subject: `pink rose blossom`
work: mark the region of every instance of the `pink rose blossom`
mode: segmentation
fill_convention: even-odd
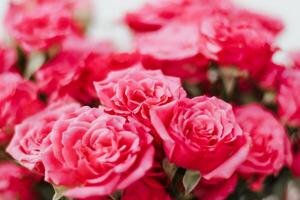
[[[169,76],[164,76],[160,70],[146,70],[138,66],[135,66],[131,68],[119,71],[111,72],[105,80],[94,84],[99,98],[102,104],[107,107],[113,109],[117,113],[134,117],[149,125],[149,109],[153,106],[163,105],[182,98],[186,96],[186,94],[181,85],[180,79]]]
[[[167,1],[160,3],[149,4],[136,13],[129,14],[126,19],[130,27],[137,31],[143,32],[136,35],[137,47],[142,56],[142,63],[146,68],[155,69],[161,69],[165,74],[178,76],[185,79],[201,81],[207,76],[205,71],[210,61],[214,61],[223,66],[235,66],[244,71],[247,71],[252,77],[257,78],[268,64],[277,48],[273,44],[276,37],[283,28],[282,22],[276,19],[237,8],[228,1],[206,1],[181,0],[177,1]],[[145,30],[150,32],[143,33]]]
[[[62,115],[54,124],[52,130],[49,134],[50,142],[44,145],[41,160],[45,168],[45,180],[56,185],[64,186],[66,190],[64,194],[73,198],[83,198],[108,195],[115,191],[124,189],[131,184],[144,176],[147,171],[152,167],[154,153],[154,149],[151,144],[152,138],[146,129],[137,122],[120,116],[107,114],[100,109],[87,107],[82,107],[74,112]]]
[[[158,31],[140,35],[137,39],[137,48],[142,57],[142,62],[145,68],[154,69],[161,69],[165,74],[180,77],[186,79],[193,79],[200,80],[206,78],[206,72],[209,59],[214,57],[207,48],[203,46],[204,42],[200,35],[200,31],[197,22],[185,20],[175,21],[169,24]]]
[[[156,59],[161,60],[180,60],[196,56],[199,52],[201,43],[199,36],[200,33],[198,28],[195,23],[192,23],[177,21],[170,24],[166,27],[156,32],[152,33],[144,34],[139,37],[137,42],[138,44],[139,52],[143,55],[148,55]],[[182,28],[183,24],[186,25]],[[185,36],[189,35],[189,37]],[[172,35],[172,37],[169,36]]]
[[[252,143],[249,154],[246,161],[239,167],[239,172],[246,177],[251,181],[251,176],[255,176],[257,177],[253,182],[253,189],[260,189],[261,184],[265,176],[272,174],[277,175],[280,170],[286,165],[290,165],[292,161],[291,149],[291,145],[284,128],[274,116],[269,112],[264,109],[260,106],[255,104],[252,104],[237,108],[235,111],[237,120],[243,130],[249,133],[252,140]]]
[[[37,87],[32,83],[30,81],[24,80],[16,73],[2,73],[0,76],[0,92],[1,90],[0,97],[0,143],[6,142],[12,135],[14,131],[14,126],[30,115],[42,109],[43,105],[38,99],[37,91]]]
[[[300,67],[300,51],[298,50],[296,51],[294,51],[290,52],[289,57],[290,55],[291,65],[292,66],[299,69]]]
[[[192,81],[200,81],[207,80],[207,68],[211,59],[216,60],[217,58],[215,54],[220,48],[212,43],[207,43],[207,38],[201,34],[200,22],[204,15],[208,15],[212,12],[233,9],[232,5],[227,1],[211,1],[179,0],[177,1],[165,1],[147,5],[138,12],[127,15],[127,21],[134,30],[139,31],[144,29],[147,30],[152,28],[151,23],[155,24],[156,31],[148,33],[136,34],[137,48],[141,55],[142,62],[145,68],[152,69],[161,69],[165,74],[175,76]]]
[[[81,106],[77,103],[73,102],[70,100],[61,100],[61,101],[50,104],[47,108],[26,119],[20,124],[16,126],[15,130],[15,134],[6,150],[11,156],[21,164],[27,168],[41,174],[44,173],[44,167],[41,161],[41,154],[46,149],[42,146],[49,143],[49,134],[52,130],[54,124],[59,117],[64,114],[68,114],[72,113]]]
[[[199,14],[220,9],[228,9],[233,7],[230,1],[225,0],[221,1],[217,0],[212,0],[208,1],[204,0],[172,0],[174,1],[166,0],[159,0],[155,1],[150,1],[144,6],[140,9],[136,11],[128,13],[125,18],[126,22],[130,28],[137,32],[146,32],[155,31],[167,25],[171,22],[184,17],[191,15]]]
[[[3,200],[36,200],[37,195],[34,191],[34,183],[38,182],[38,177],[30,172],[24,168],[18,166],[12,162],[6,161],[4,162],[0,162],[0,199]]]
[[[63,44],[62,51],[51,60],[40,68],[35,74],[40,91],[53,99],[58,99],[62,96],[68,95],[81,102],[86,104],[90,104],[97,100],[96,93],[93,86],[93,81],[99,81],[105,78],[107,74],[111,69],[109,65],[109,55],[112,50],[111,46],[106,43],[98,42],[94,42],[77,38],[71,38]]]
[[[157,106],[150,111],[151,115],[151,121],[157,132],[161,137],[166,155],[170,161],[178,166],[186,168],[200,171],[202,177],[208,180],[215,178],[216,179],[229,178],[243,161],[244,162],[248,154],[249,146],[247,135],[241,129],[235,119],[231,106],[223,101],[214,97],[199,96],[192,99],[185,98],[162,106]]]
[[[31,2],[25,0],[20,2],[11,2],[9,6],[8,11],[5,18],[5,23],[9,33],[19,44],[24,50],[29,52],[33,51],[42,50],[46,50],[54,45],[58,45],[64,40],[66,36],[79,33],[78,28],[72,18],[72,13],[70,9],[66,8],[65,4],[51,1],[29,1]]]
[[[279,85],[279,90],[277,96],[277,100],[279,108],[279,114],[284,123],[293,126],[300,126],[300,70],[296,69],[286,69],[282,74]]]
[[[269,89],[278,90],[280,82],[279,80],[281,79],[282,74],[285,70],[285,67],[271,62],[272,63],[268,64],[260,75],[260,76],[257,80],[260,87],[267,89]]]
[[[167,24],[170,20],[178,16],[182,11],[183,1],[179,0],[180,1],[172,1],[165,0],[161,1],[155,1],[147,4],[141,8],[141,9],[134,12],[129,13],[125,16],[125,20],[129,27],[135,31],[139,32],[143,32],[154,31],[160,29],[163,25]]]
[[[51,60],[40,68],[35,74],[40,91],[51,99],[58,99],[63,96],[68,95],[85,104],[92,105],[98,105],[98,100],[93,83],[95,81],[100,81],[104,79],[110,71],[127,68],[139,61],[139,55],[136,53],[112,53],[113,48],[110,43],[106,42],[86,40],[79,38],[73,37],[66,40],[63,44],[62,51]]]
[[[0,69],[0,73],[11,71],[16,71],[15,67],[16,61],[17,63],[17,58],[16,51],[12,48],[4,44],[0,43],[0,64],[1,62]]]
[[[247,71],[253,77],[260,75],[260,73],[269,62],[275,50],[272,45],[278,33],[281,29],[277,27],[280,22],[270,18],[263,18],[263,16],[252,13],[243,10],[236,9],[232,10],[229,10],[225,12],[219,12],[206,15],[201,19],[200,28],[201,35],[206,38],[206,46],[214,46],[219,49],[215,53],[217,57],[217,62],[225,66],[229,65],[230,66],[234,65],[243,70]]]

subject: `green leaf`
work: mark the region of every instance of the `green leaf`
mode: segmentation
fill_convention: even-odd
[[[27,64],[26,67],[24,76],[29,79],[33,73],[39,69],[44,63],[46,59],[45,55],[41,52],[33,52],[29,55],[29,59]]]
[[[273,91],[266,91],[263,96],[263,100],[262,98],[263,103],[268,104],[275,104],[276,102],[276,93]]]
[[[110,197],[111,199],[114,200],[120,200],[122,196],[122,191],[120,190],[115,191],[112,195],[111,193]]]
[[[54,186],[53,184],[53,188],[55,192],[55,193],[52,198],[52,200],[59,200],[65,195],[63,195],[66,190],[66,188],[61,186]]]
[[[186,171],[183,177],[183,185],[185,189],[185,193],[188,194],[191,192],[192,192],[199,182],[201,178],[201,175],[199,171],[187,170]]]
[[[241,72],[238,68],[231,66],[225,66],[220,68],[219,72],[223,82],[225,91],[227,95],[227,96],[231,96],[233,94],[236,84],[237,80],[242,77],[245,78],[248,76],[246,72],[242,71]]]
[[[167,158],[165,158],[162,163],[162,166],[168,178],[171,180],[173,179],[176,172],[177,168],[175,164],[169,162]]]
[[[184,81],[183,84],[184,88],[187,92],[190,97],[200,96],[202,94],[201,87],[199,83],[195,83],[187,81]]]

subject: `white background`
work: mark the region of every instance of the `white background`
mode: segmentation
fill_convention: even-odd
[[[115,43],[119,46],[119,48],[124,50],[130,48],[131,41],[130,33],[122,23],[122,16],[129,10],[133,10],[142,5],[145,0],[93,0],[93,6],[94,20],[92,24],[92,27],[89,32],[90,36],[94,38],[106,38],[113,39]],[[300,0],[233,0],[242,6],[248,8],[265,13],[270,14],[281,19],[285,22],[286,28],[279,38],[277,42],[282,49],[286,51],[300,49]],[[1,23],[8,4],[8,0],[0,0],[0,17]],[[3,36],[5,32],[2,24],[0,27],[0,36]]]

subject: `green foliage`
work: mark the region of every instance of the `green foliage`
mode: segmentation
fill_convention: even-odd
[[[66,189],[65,187],[61,187],[60,185],[60,187],[56,186],[53,185],[53,187],[55,192],[52,198],[52,200],[62,200],[62,199],[64,195],[63,195],[66,190]]]
[[[185,193],[187,194],[191,193],[198,184],[201,178],[201,176],[200,172],[191,170],[186,170],[186,171],[183,177],[183,185],[185,189]]]

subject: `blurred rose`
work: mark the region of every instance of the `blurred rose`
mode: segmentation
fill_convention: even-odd
[[[235,66],[248,73],[255,78],[260,75],[264,68],[269,62],[276,49],[273,45],[275,39],[278,34],[283,28],[282,22],[267,16],[261,15],[243,10],[233,6],[229,1],[208,1],[180,0],[178,1],[164,1],[163,3],[149,4],[136,13],[131,13],[127,15],[126,20],[130,27],[137,31],[152,31],[150,32],[136,34],[137,40],[137,47],[142,56],[142,62],[146,68],[157,69],[161,69],[165,74],[177,76],[186,79],[201,81],[207,76],[206,71],[209,61],[216,61],[223,66]]]
[[[24,1],[22,2],[26,1],[27,4],[60,4],[64,9],[69,11],[72,15],[73,23],[75,23],[82,33],[89,23],[92,13],[92,4],[91,0],[22,0]]]
[[[290,53],[290,60],[291,58],[292,63],[291,63],[293,67],[300,68],[300,51],[298,50],[299,51],[294,51]]]
[[[128,13],[125,18],[126,22],[130,28],[137,32],[144,32],[155,31],[163,27],[173,21],[179,18],[183,18],[191,15],[201,15],[201,13],[205,13],[213,10],[224,9],[228,9],[233,7],[230,1],[224,0],[223,1],[215,0],[205,1],[207,0],[176,0],[172,1],[166,0],[161,0],[157,1],[146,2],[148,3],[140,9],[136,11]]]
[[[5,23],[9,33],[19,44],[24,50],[29,52],[33,51],[42,50],[46,50],[51,47],[55,45],[59,45],[66,37],[70,35],[79,33],[78,26],[77,28],[74,21],[72,18],[72,13],[70,9],[68,9],[64,3],[60,3],[57,1],[28,1],[24,0],[19,2],[11,2],[7,11],[5,19]]]
[[[157,30],[149,33],[143,33],[137,34],[137,49],[141,54],[142,62],[145,68],[150,69],[161,69],[165,74],[175,76],[192,81],[207,81],[207,68],[211,59],[216,60],[217,58],[215,54],[219,49],[219,47],[207,42],[207,38],[201,34],[200,25],[201,19],[212,12],[230,9],[232,9],[232,5],[227,1],[210,1],[180,0],[178,1],[166,1],[149,4],[136,13],[130,13],[126,18],[129,25],[136,31],[148,31],[153,29]]]
[[[34,191],[34,183],[38,181],[38,178],[30,172],[28,171],[24,168],[20,167],[15,164],[11,162],[6,161],[0,163],[0,199],[3,200],[33,200],[38,199],[37,195]]]
[[[279,114],[283,121],[285,123],[292,126],[300,126],[300,70],[296,69],[286,69],[283,73],[280,80],[279,89],[278,93],[277,98],[279,109]]]
[[[285,69],[285,67],[271,62],[271,63],[267,65],[263,71],[260,76],[257,80],[259,85],[260,86],[265,89],[278,90],[279,86],[280,79]]]
[[[30,81],[24,80],[18,74],[12,73],[2,73],[0,76],[0,92],[1,90],[0,97],[0,143],[6,142],[12,135],[14,131],[14,125],[20,123],[24,119],[30,115],[40,110],[43,106],[38,99],[36,86],[32,83]]]
[[[12,48],[4,44],[0,43],[0,64],[1,62],[0,69],[0,73],[11,71],[16,71],[16,69],[12,67],[14,67],[17,61],[17,58],[16,51]]]
[[[200,171],[203,178],[208,179],[216,179],[229,178],[241,163],[244,162],[248,154],[249,148],[247,135],[242,131],[235,119],[231,105],[221,100],[214,97],[210,98],[205,96],[201,96],[191,99],[186,98],[161,106],[157,106],[151,110],[151,121],[157,132],[160,136],[163,143],[165,152],[169,160],[177,166]]]
[[[206,46],[213,46],[219,51],[216,51],[217,60],[221,65],[228,66],[234,65],[241,69],[246,71],[253,77],[260,75],[260,73],[269,62],[274,52],[273,44],[274,40],[278,33],[283,28],[280,27],[281,22],[259,15],[238,9],[230,10],[224,12],[219,12],[204,16],[201,21],[200,26],[200,31],[204,38],[206,36]]]
[[[145,68],[154,69],[160,69],[167,75],[177,76],[185,79],[200,80],[205,79],[208,62],[209,58],[213,57],[205,47],[203,47],[203,38],[200,37],[198,23],[185,20],[183,21],[176,21],[169,24],[158,31],[151,33],[140,35],[137,39],[137,47],[139,52],[142,56],[142,62]]]
[[[62,51],[65,52],[71,52],[76,53],[80,58],[81,54],[82,54],[86,55],[84,54],[94,53],[102,55],[106,55],[110,54],[114,50],[114,46],[112,42],[111,41],[107,41],[105,40],[101,41],[79,37],[77,36],[70,36],[63,41],[62,46]]]
[[[154,31],[157,30],[167,23],[172,19],[179,15],[182,11],[183,1],[172,1],[165,0],[161,1],[156,1],[149,3],[148,3],[140,9],[136,11],[129,13],[125,16],[125,20],[129,27],[135,31],[140,32]]]
[[[280,170],[286,165],[290,165],[292,161],[291,149],[291,145],[284,128],[279,122],[271,113],[264,109],[260,105],[254,104],[250,104],[245,106],[237,108],[235,111],[237,120],[244,131],[249,133],[252,140],[252,145],[248,156],[246,161],[239,167],[239,172],[247,178],[251,182],[253,177],[253,189],[257,190],[261,188],[261,185],[265,177],[272,174],[277,175]]]
[[[62,51],[57,54],[54,58],[40,68],[35,74],[40,91],[53,99],[58,99],[62,96],[68,95],[81,102],[86,104],[90,104],[97,100],[96,93],[93,86],[93,82],[101,80],[105,78],[108,72],[113,69],[109,65],[109,55],[113,48],[108,44],[104,42],[101,42],[85,40],[73,37],[68,39],[63,45]]]

